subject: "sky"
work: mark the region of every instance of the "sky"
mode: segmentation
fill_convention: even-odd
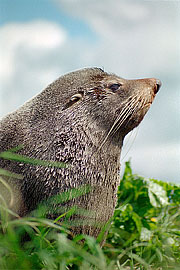
[[[86,67],[100,67],[109,72],[115,73],[121,77],[128,79],[154,77],[162,80],[162,86],[151,107],[140,126],[126,137],[121,157],[121,175],[123,171],[125,161],[131,160],[133,172],[142,176],[180,184],[180,56],[180,1],[134,0],[33,0],[29,1],[19,0],[0,0],[0,117],[14,110],[41,91],[54,80],[65,73]]]

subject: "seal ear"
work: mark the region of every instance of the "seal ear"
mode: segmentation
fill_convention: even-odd
[[[83,92],[78,92],[80,93],[77,93],[71,97],[69,101],[65,104],[62,110],[65,110],[70,107],[75,103],[79,101],[83,98],[84,94]]]

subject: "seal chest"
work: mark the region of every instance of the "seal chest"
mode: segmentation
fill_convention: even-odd
[[[105,223],[113,214],[116,202],[116,193],[119,183],[120,155],[124,137],[142,121],[161,85],[160,81],[156,79],[126,80],[113,74],[109,74],[98,68],[87,68],[64,75],[51,84],[38,95],[14,112],[6,116],[0,123],[0,152],[5,151],[19,146],[23,146],[17,153],[36,159],[69,163],[69,168],[52,168],[32,165],[0,159],[0,167],[23,176],[23,180],[19,181],[6,177],[7,182],[12,186],[16,199],[12,207],[21,216],[25,215],[37,207],[39,202],[52,196],[76,187],[87,184],[92,187],[91,192],[67,203],[68,208],[75,205],[87,210],[91,210],[94,214],[92,220],[96,223]],[[74,229],[75,233],[85,233],[96,236],[99,231],[84,218],[84,225]]]

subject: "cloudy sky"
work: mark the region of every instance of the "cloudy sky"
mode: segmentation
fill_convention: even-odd
[[[122,168],[125,161],[130,159],[134,173],[147,177],[151,177],[162,180],[180,183],[180,57],[180,1],[153,0],[149,1],[143,0],[33,0],[29,1],[19,0],[0,0],[0,117],[15,109],[40,91],[55,79],[63,74],[79,68],[95,66],[102,67],[107,71],[115,73],[122,77],[129,79],[137,78],[154,77],[161,79],[162,87],[144,120],[139,127],[127,136],[121,158]]]

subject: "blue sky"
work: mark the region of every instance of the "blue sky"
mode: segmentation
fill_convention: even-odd
[[[167,181],[180,182],[180,119],[180,78],[179,74],[180,66],[180,1],[111,0],[33,0],[29,1],[21,0],[0,0],[0,56],[1,60],[0,67],[0,117],[12,111],[43,89],[54,80],[63,74],[79,68],[94,66],[102,67],[107,71],[115,73],[127,79],[136,78],[155,77],[161,79],[162,87],[148,113],[138,129],[133,132],[131,136],[127,137],[122,154],[121,165],[131,158],[132,165],[134,172],[147,177],[152,177]]]
[[[1,5],[0,22],[1,25],[11,22],[22,22],[20,23],[27,22],[33,20],[40,19],[44,19],[64,26],[70,35],[75,36],[82,36],[89,39],[97,37],[90,28],[88,24],[84,21],[79,18],[70,16],[61,9],[57,7],[56,1],[46,0],[33,0],[29,1],[19,0],[0,0]]]

